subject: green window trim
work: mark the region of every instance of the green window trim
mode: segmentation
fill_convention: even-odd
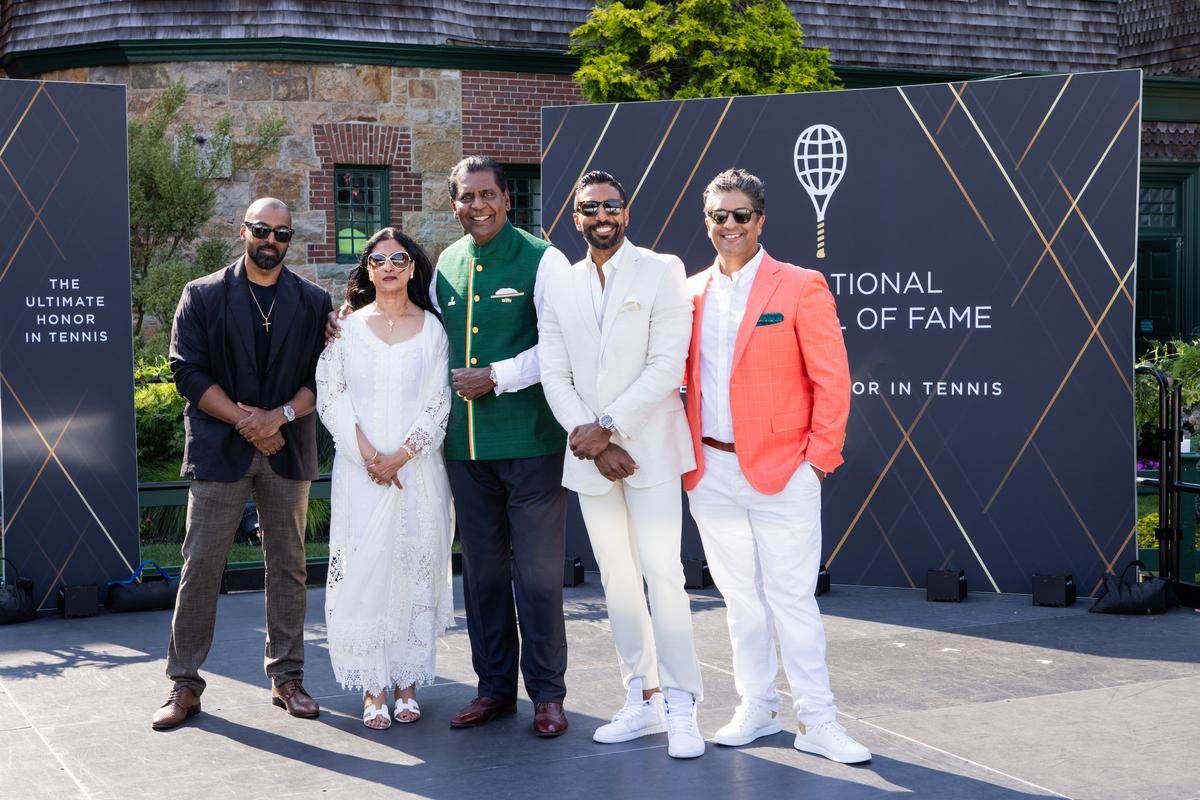
[[[334,172],[335,246],[337,263],[358,264],[366,240],[379,229],[390,225],[388,187],[389,177],[387,168],[375,166],[335,165]]]
[[[542,223],[542,199],[540,166],[527,164],[505,164],[503,167],[507,180],[511,206],[508,218],[513,225],[539,237],[543,236]]]

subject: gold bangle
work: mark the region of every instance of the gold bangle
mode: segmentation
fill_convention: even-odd
[[[416,451],[406,442],[401,444],[401,448],[407,455],[410,460],[415,457]]]

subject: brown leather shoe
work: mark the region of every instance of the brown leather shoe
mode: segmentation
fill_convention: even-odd
[[[474,727],[485,724],[498,717],[516,713],[516,703],[512,701],[504,702],[486,697],[476,697],[473,701],[457,713],[452,719],[451,728],[465,728]]]
[[[543,702],[535,704],[534,724],[533,722],[534,731],[537,736],[546,738],[559,736],[567,731],[568,723],[562,703],[550,702]]]
[[[275,686],[272,691],[273,704],[286,710],[292,716],[300,718],[314,718],[319,716],[319,705],[304,688],[300,679],[292,679]]]
[[[154,714],[151,727],[156,730],[166,730],[177,726],[201,711],[201,700],[190,687],[176,685],[170,691],[166,701]]]

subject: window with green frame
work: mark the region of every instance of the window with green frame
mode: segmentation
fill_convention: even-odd
[[[335,214],[337,263],[358,263],[366,241],[374,232],[390,224],[388,202],[388,175],[386,167],[335,166]]]
[[[540,167],[536,165],[503,165],[507,180],[511,206],[508,219],[515,226],[521,228],[538,237],[542,236]]]

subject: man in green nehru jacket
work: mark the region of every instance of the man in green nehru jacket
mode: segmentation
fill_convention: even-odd
[[[460,161],[447,179],[451,205],[466,234],[442,253],[430,293],[443,318],[449,341],[453,400],[445,442],[445,455],[463,553],[463,586],[473,666],[478,676],[477,697],[453,717],[452,728],[475,727],[516,711],[518,665],[535,710],[533,726],[536,735],[549,738],[564,733],[568,724],[563,708],[567,649],[562,604],[562,581],[565,546],[566,493],[561,484],[566,437],[547,404],[540,382],[538,354],[538,316],[548,272],[569,268],[567,257],[548,243],[511,225],[507,219],[510,202],[502,167],[492,158],[475,156]]]
[[[444,251],[438,262],[435,297],[442,311],[449,341],[454,396],[444,448],[463,550],[463,585],[474,668],[479,678],[478,697],[453,718],[452,727],[472,727],[515,711],[518,657],[528,695],[535,705],[534,732],[540,736],[557,736],[568,728],[563,706],[567,650],[562,605],[566,496],[561,484],[566,435],[550,411],[541,386],[537,349],[537,319],[547,272],[570,267],[564,254],[507,221],[510,200],[501,166],[492,158],[470,157],[454,166],[448,181],[451,206],[467,234]]]

